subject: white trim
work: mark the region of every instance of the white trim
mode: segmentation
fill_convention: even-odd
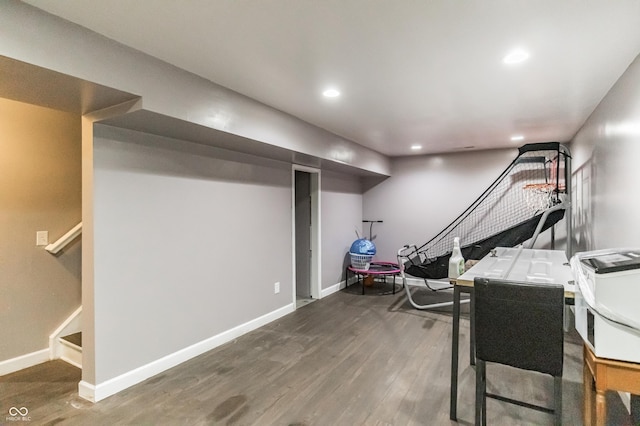
[[[216,335],[147,364],[95,385],[82,381],[78,384],[79,396],[92,402],[97,402],[145,380],[166,370],[191,359],[258,328],[295,311],[295,304],[290,304],[285,306],[260,317]]]
[[[80,397],[91,402],[97,402],[95,399],[96,390],[95,386],[83,380],[78,383],[78,393]]]
[[[311,297],[315,299],[321,299],[323,296],[321,285],[322,281],[321,272],[321,204],[321,170],[306,166],[296,164],[292,164],[292,172],[291,176],[292,182],[292,206],[291,204],[292,213],[292,300],[295,307],[296,300],[296,264],[295,225],[295,171],[308,172],[311,176],[312,218],[313,232],[311,242],[312,257],[311,262]]]
[[[346,282],[347,281],[343,280],[342,281],[338,283],[328,287],[321,290],[321,296],[322,298],[326,297],[343,289],[346,288]],[[353,276],[352,275],[349,279],[349,285],[352,285],[358,282],[358,281],[357,277]]]
[[[319,169],[314,180],[314,174],[312,174],[311,185],[311,190],[312,204],[315,208],[312,209],[312,222],[316,227],[311,243],[314,254],[312,257],[312,271],[311,284],[312,297],[322,298],[322,272],[321,227],[321,172]]]
[[[56,241],[46,246],[44,249],[53,254],[56,254],[64,248],[82,233],[82,222],[80,222]]]
[[[50,353],[49,358],[51,360],[60,358],[60,349],[58,339],[64,333],[65,335],[75,333],[81,331],[81,320],[82,306],[80,306],[49,336],[49,349]]]
[[[82,348],[79,346],[61,338],[59,340],[59,359],[68,363],[78,368],[82,369]]]
[[[326,297],[343,289],[346,287],[345,282],[344,280],[327,288],[321,290],[321,298],[322,298]]]
[[[49,361],[49,347],[41,350],[26,354],[10,359],[4,361],[0,361],[0,376],[8,374]]]

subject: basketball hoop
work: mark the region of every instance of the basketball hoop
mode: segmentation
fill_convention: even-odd
[[[531,209],[536,212],[545,210],[553,206],[554,202],[553,197],[556,187],[554,184],[549,184],[546,183],[542,184],[526,184],[523,188],[525,195],[527,206]]]

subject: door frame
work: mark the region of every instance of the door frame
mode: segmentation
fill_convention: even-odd
[[[311,245],[310,278],[310,287],[311,297],[316,300],[321,298],[321,223],[320,210],[321,170],[319,169],[296,164],[292,164],[292,171],[291,175],[292,183],[292,267],[292,300],[295,307],[296,301],[296,247],[295,238],[296,234],[295,225],[295,172],[300,171],[305,172],[310,174],[311,212]]]

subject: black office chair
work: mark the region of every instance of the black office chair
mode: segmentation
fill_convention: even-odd
[[[561,425],[562,417],[563,330],[564,289],[562,285],[535,284],[484,278],[474,278],[476,353],[476,404],[475,425],[486,425],[486,397],[554,414],[556,425]],[[486,392],[486,362],[492,362],[551,375],[554,379],[554,408],[543,407]]]

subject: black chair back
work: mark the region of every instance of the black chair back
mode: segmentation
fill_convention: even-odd
[[[476,358],[486,361],[509,365],[517,368],[541,372],[555,376],[562,376],[563,366],[563,325],[564,289],[562,285],[535,284],[486,278],[475,278],[474,283],[475,311]]]

